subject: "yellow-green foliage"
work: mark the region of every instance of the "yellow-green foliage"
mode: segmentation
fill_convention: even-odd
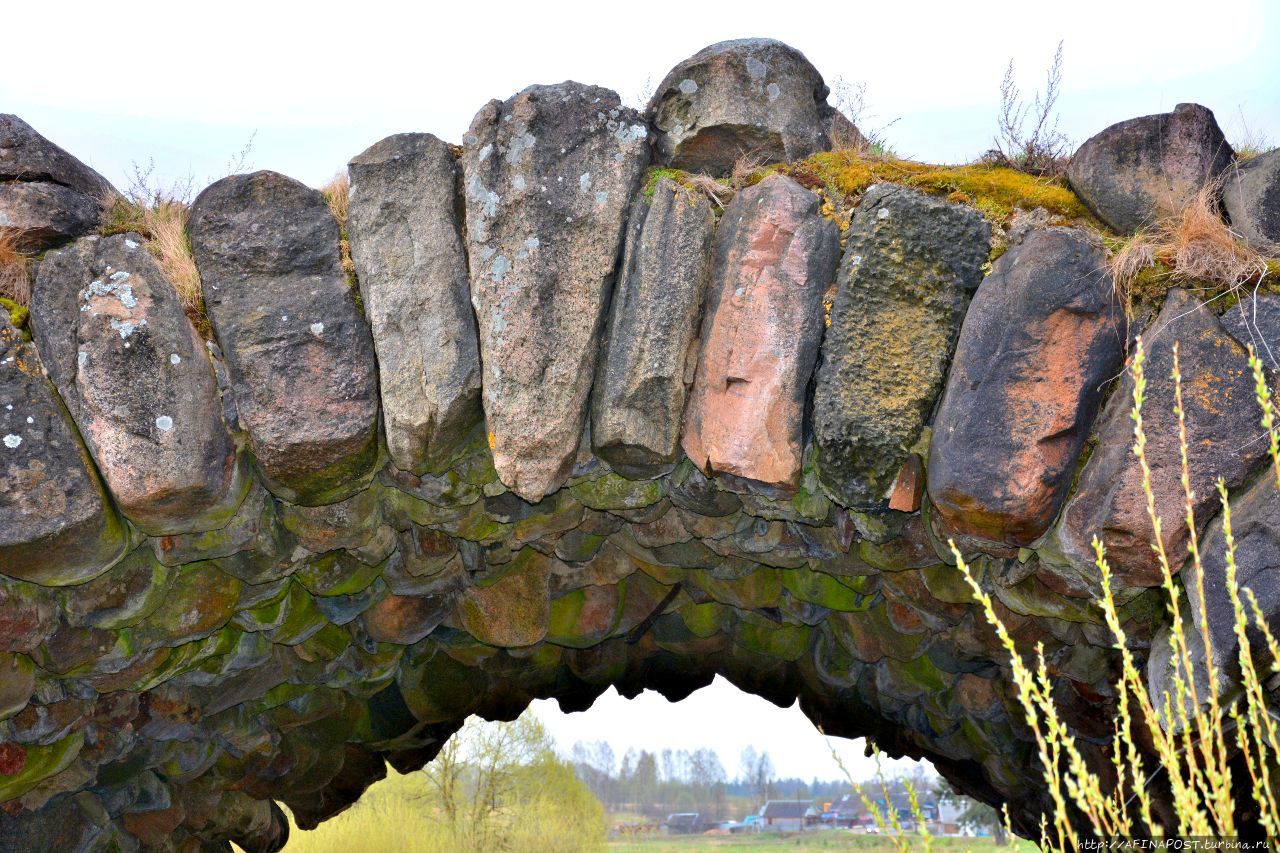
[[[291,826],[290,840],[283,853],[331,853],[338,850],[365,853],[487,853],[492,850],[582,852],[604,850],[606,828],[603,808],[570,767],[554,754],[544,730],[534,717],[528,714],[513,723],[486,723],[473,719],[426,769],[403,775],[389,769],[387,778],[371,786],[351,809],[307,832]]]
[[[1269,838],[1280,833],[1280,795],[1275,786],[1277,760],[1280,756],[1280,727],[1271,712],[1265,683],[1280,669],[1280,648],[1252,592],[1238,584],[1230,505],[1224,481],[1218,480],[1225,548],[1225,587],[1233,607],[1240,677],[1234,685],[1235,701],[1221,703],[1218,694],[1219,675],[1207,618],[1198,628],[1203,655],[1193,654],[1193,622],[1186,610],[1187,598],[1206,613],[1204,578],[1194,521],[1180,371],[1175,343],[1173,373],[1186,523],[1190,529],[1188,555],[1165,553],[1151,480],[1142,412],[1146,393],[1143,344],[1139,338],[1132,361],[1134,445],[1168,608],[1173,691],[1153,697],[1126,636],[1112,587],[1112,576],[1101,540],[1093,541],[1103,596],[1097,601],[1120,655],[1112,751],[1114,772],[1101,771],[1087,762],[1068,723],[1059,715],[1041,644],[1034,651],[1018,648],[997,614],[983,585],[971,575],[955,542],[950,543],[957,564],[1008,653],[1016,692],[1035,742],[1053,808],[1042,822],[1041,848],[1062,851],[1073,848],[1081,829],[1106,837],[1197,836],[1231,837],[1238,834],[1237,819],[1252,814]],[[1250,365],[1278,486],[1280,482],[1280,437],[1270,390],[1260,361],[1250,351]],[[1170,793],[1163,821],[1158,822],[1149,778],[1162,771]],[[1195,563],[1197,582],[1188,588],[1173,577],[1185,556]],[[1229,762],[1238,753],[1248,775],[1232,775]],[[1256,654],[1255,632],[1265,646]]]

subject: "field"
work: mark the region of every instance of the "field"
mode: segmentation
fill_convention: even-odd
[[[829,853],[833,851],[864,851],[868,853],[889,853],[897,849],[893,840],[880,836],[833,830],[799,833],[764,833],[730,836],[654,836],[637,840],[615,840],[608,843],[607,850],[611,853],[707,853],[711,851],[746,851],[785,850],[791,853]],[[940,853],[964,853],[970,851],[985,853],[999,849],[1015,853],[1016,847],[997,848],[991,838],[938,838],[933,841],[934,850]],[[1021,842],[1025,852],[1033,849],[1029,842]],[[914,850],[923,850],[923,844],[912,844]]]

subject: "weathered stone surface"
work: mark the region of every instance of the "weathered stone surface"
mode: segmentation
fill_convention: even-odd
[[[633,110],[622,108],[617,95],[610,90],[573,83],[530,87],[504,102],[492,101],[478,113],[464,139],[463,160],[472,299],[478,319],[483,368],[483,399],[496,469],[504,485],[533,503],[563,483],[572,466],[580,438],[598,347],[598,338],[621,243],[625,214],[650,154],[645,123]]]
[[[367,484],[378,454],[376,369],[371,335],[351,296],[341,268],[337,225],[320,193],[282,175],[265,171],[222,179],[203,191],[194,202],[188,227],[209,316],[227,359],[241,423],[248,432],[256,460],[273,491],[293,503],[318,504],[340,499]]]
[[[646,114],[659,132],[657,142],[661,159],[678,168],[715,175],[727,175],[738,158],[746,156],[765,163],[801,159],[815,152],[829,150],[834,142],[855,143],[862,138],[850,122],[827,103],[828,90],[819,72],[799,51],[773,39],[755,38],[722,42],[709,46],[673,68],[656,89]]]
[[[44,378],[36,347],[10,324],[8,312],[0,306],[0,574],[48,585],[77,584],[106,571],[125,551],[127,534],[105,495],[90,458],[50,382]]]
[[[651,199],[639,194],[632,207],[620,277],[612,299],[606,337],[592,393],[592,441],[595,452],[619,472],[629,476],[653,476],[667,471],[678,461],[680,432],[686,397],[697,363],[697,333],[709,268],[711,243],[715,225],[709,199],[664,177],[654,185]]]
[[[1280,373],[1280,293],[1258,292],[1244,297],[1221,316],[1222,326],[1243,346],[1251,346],[1267,370],[1274,375]]]
[[[1144,336],[1148,354],[1144,370],[1147,386],[1143,415],[1156,512],[1162,518],[1162,542],[1176,573],[1185,550],[1184,498],[1180,480],[1179,430],[1174,410],[1173,345],[1178,342],[1189,453],[1190,485],[1195,494],[1194,514],[1199,525],[1212,515],[1218,502],[1213,483],[1221,476],[1230,489],[1241,485],[1266,454],[1265,442],[1256,440],[1258,419],[1252,379],[1243,350],[1225,331],[1215,315],[1184,290],[1171,289],[1160,312]],[[1095,574],[1091,542],[1095,533],[1103,541],[1118,587],[1146,587],[1160,584],[1159,560],[1151,547],[1152,535],[1138,461],[1132,453],[1132,376],[1128,374],[1109,400],[1097,428],[1098,444],[1080,475],[1077,489],[1064,509],[1058,531],[1062,554],[1085,576]]]
[[[247,470],[222,421],[222,405],[207,348],[185,315],[178,296],[136,234],[103,237],[89,236],[66,248],[47,254],[37,272],[32,308],[35,337],[49,375],[60,392],[121,511],[148,534],[165,535],[219,527],[225,523],[248,489]]]
[[[348,163],[351,180],[349,226],[351,250],[377,353],[381,395],[389,455],[399,469],[416,473],[440,468],[456,454],[480,419],[481,370],[475,320],[470,301],[467,261],[460,232],[459,170],[448,145],[431,134],[400,134],[383,139]]]
[[[1206,183],[1217,178],[1232,163],[1233,153],[1210,110],[1197,104],[1178,104],[1172,112],[1134,118],[1111,126],[1084,142],[1072,157],[1067,173],[1070,185],[1085,204],[1107,225],[1123,233],[1131,233],[1161,217],[1178,213]]]
[[[1234,231],[1256,250],[1269,256],[1280,256],[1280,148],[1257,156],[1247,162],[1235,164],[1230,170],[1223,192],[1223,205]]]
[[[0,184],[0,228],[14,235],[14,246],[17,250],[30,253],[38,252],[62,241],[93,232],[98,226],[103,211],[100,203],[70,188],[53,183],[12,181]]]
[[[1105,255],[1100,242],[1081,230],[1054,228],[1035,231],[1002,255],[978,290],[964,320],[943,399],[934,423],[928,463],[928,491],[937,514],[952,532],[1017,547],[1032,543],[1050,526],[1066,497],[1078,457],[1096,417],[1106,385],[1120,371],[1125,349],[1124,316],[1105,266]]]
[[[813,415],[821,483],[836,501],[853,508],[882,508],[897,474],[921,434],[942,386],[971,291],[981,281],[981,268],[989,253],[990,227],[975,210],[890,184],[869,187],[851,223],[817,378]]]
[[[712,470],[785,491],[794,491],[800,481],[804,398],[822,336],[822,294],[834,270],[839,250],[837,226],[818,215],[818,197],[783,175],[774,175],[738,194],[725,212],[715,239],[707,306],[702,331],[702,353],[688,405],[682,441],[685,452],[699,470]]]
[[[1257,482],[1231,500],[1231,525],[1235,548],[1236,580],[1241,588],[1240,601],[1246,612],[1255,653],[1266,654],[1265,645],[1253,624],[1254,614],[1243,589],[1252,590],[1273,633],[1280,623],[1280,584],[1275,583],[1280,567],[1280,494],[1274,473],[1268,465]],[[1235,611],[1227,585],[1226,545],[1221,518],[1217,518],[1203,535],[1200,545],[1205,607],[1199,605],[1197,570],[1193,561],[1189,561],[1181,574],[1188,601],[1192,624],[1183,631],[1199,633],[1208,625],[1214,663],[1222,674],[1220,684],[1233,684],[1239,677],[1239,644],[1235,631]],[[1192,663],[1198,670],[1206,667],[1202,640],[1198,649],[1201,656]]]
[[[19,117],[9,114],[0,114],[0,228],[14,234],[19,251],[36,252],[62,240],[88,233],[97,228],[105,200],[116,193],[109,182],[95,171],[41,135]]]

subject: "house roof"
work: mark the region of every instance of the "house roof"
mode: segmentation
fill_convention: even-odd
[[[771,800],[766,802],[760,815],[767,819],[795,819],[805,817],[811,805],[809,801],[803,800]]]
[[[669,815],[666,822],[668,826],[683,826],[697,824],[700,813],[695,812],[693,813],[674,813]]]

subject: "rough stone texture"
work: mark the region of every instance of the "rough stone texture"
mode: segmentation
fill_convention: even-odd
[[[481,371],[475,321],[470,302],[467,262],[460,233],[459,171],[448,145],[430,134],[399,134],[380,141],[348,163],[351,182],[349,225],[351,251],[377,351],[382,405],[389,454],[398,468],[416,473],[439,469],[450,461],[481,419]]]
[[[104,200],[116,193],[108,181],[86,165],[35,131],[30,125],[12,114],[0,114],[0,229],[16,231],[17,249],[29,252],[39,251],[59,241],[91,232],[97,227]]]
[[[1230,170],[1223,192],[1223,205],[1234,231],[1256,250],[1269,256],[1280,256],[1280,148],[1257,156],[1247,162],[1235,164]]]
[[[1127,120],[1109,127],[1083,143],[1071,159],[1067,174],[1071,187],[1094,214],[1113,229],[1127,234],[1164,216],[1178,213],[1206,183],[1215,179],[1231,165],[1233,153],[1211,111],[1199,104],[1177,104],[1174,111]]]
[[[21,252],[34,253],[71,238],[93,232],[98,226],[102,211],[101,204],[67,187],[51,183],[14,181],[0,184],[0,228],[14,235],[14,248]]]
[[[702,353],[688,406],[682,442],[686,454],[700,471],[712,470],[790,493],[798,487],[801,470],[803,408],[822,334],[822,295],[834,270],[839,252],[837,226],[818,215],[818,197],[786,176],[774,175],[737,195],[724,214],[714,242],[711,277],[702,334]]]
[[[248,489],[246,470],[222,420],[222,406],[208,350],[183,312],[181,302],[136,233],[105,238],[87,237],[64,249],[48,253],[38,269],[32,307],[36,341],[51,380],[59,390],[122,513],[149,534],[165,535],[219,527],[224,525]]]
[[[709,199],[664,177],[654,185],[651,200],[640,194],[632,206],[622,267],[614,295],[592,396],[592,439],[594,451],[617,471],[632,476],[652,476],[670,470],[678,460],[680,434],[686,397],[698,361],[697,334],[710,263],[710,252],[715,223]]]
[[[1196,498],[1194,509],[1198,525],[1210,518],[1219,503],[1213,484],[1221,476],[1229,488],[1239,487],[1268,452],[1264,441],[1257,440],[1258,420],[1253,383],[1243,348],[1228,335],[1215,315],[1186,291],[1171,289],[1160,312],[1143,336],[1148,355],[1144,369],[1147,385],[1143,415],[1156,512],[1162,519],[1162,542],[1176,573],[1183,555],[1186,538],[1177,417],[1174,413],[1173,345],[1178,342],[1190,460],[1190,484]],[[1141,467],[1132,452],[1132,376],[1127,374],[1107,403],[1097,429],[1098,444],[1080,475],[1077,489],[1064,509],[1058,532],[1061,551],[1081,577],[1096,578],[1091,540],[1095,534],[1103,540],[1118,588],[1157,586],[1160,582],[1159,560],[1150,545],[1153,537],[1141,483]]]
[[[813,415],[821,484],[834,499],[853,508],[882,508],[897,474],[921,434],[942,386],[971,291],[981,281],[981,268],[989,252],[990,228],[977,212],[900,186],[876,185],[868,189],[851,223],[817,378]]]
[[[503,483],[526,500],[536,501],[563,483],[571,468],[580,437],[597,356],[598,340],[621,243],[626,212],[650,153],[645,122],[610,90],[570,82],[552,86],[532,86],[504,102],[492,101],[478,113],[464,139],[463,162],[472,299],[478,319],[484,378],[483,402],[497,470]]]
[[[75,429],[49,381],[42,374],[42,366],[35,347],[11,324],[8,312],[0,306],[0,574],[51,586],[84,582],[106,570],[123,554],[127,537],[106,496]],[[10,628],[6,612],[0,609],[0,640],[4,640]]]
[[[1260,633],[1252,627],[1254,616],[1244,589],[1252,590],[1273,633],[1280,623],[1280,584],[1276,584],[1276,574],[1280,567],[1280,494],[1275,473],[1268,466],[1255,483],[1231,501],[1231,525],[1235,548],[1236,579],[1241,589],[1240,601],[1248,615],[1254,654],[1267,655]],[[1226,544],[1220,517],[1203,534],[1200,546],[1203,575],[1204,607],[1200,607],[1197,572],[1194,562],[1189,560],[1181,574],[1188,601],[1183,613],[1190,613],[1192,624],[1183,629],[1198,634],[1208,625],[1214,664],[1221,672],[1219,689],[1228,689],[1239,681],[1239,642],[1235,633],[1235,609],[1227,587]],[[1198,656],[1193,662],[1195,668],[1207,671],[1202,639],[1197,646]]]
[[[371,335],[351,296],[341,268],[337,226],[321,194],[281,174],[265,171],[219,180],[195,199],[188,227],[208,313],[226,357],[242,426],[247,430],[258,465],[274,492],[296,503],[313,504],[335,501],[359,489],[371,477],[378,452],[378,410],[376,369]]]
[[[928,757],[953,786],[1009,811],[1015,830],[1034,838],[1050,801],[1007,667],[1008,653],[947,556],[935,505],[919,501],[930,436],[927,425],[850,458],[880,473],[874,513],[832,498],[818,480],[827,457],[806,445],[793,488],[767,488],[730,473],[705,473],[686,458],[646,479],[628,479],[577,441],[580,409],[562,487],[530,503],[506,488],[485,438],[476,434],[441,471],[413,473],[387,463],[373,480],[356,464],[319,506],[268,492],[256,473],[248,497],[223,528],[153,538],[114,519],[32,346],[11,325],[0,327],[0,417],[56,442],[24,457],[32,436],[0,446],[0,848],[219,850],[276,851],[288,837],[281,801],[305,829],[343,810],[391,765],[407,773],[430,761],[469,714],[511,720],[537,698],[557,698],[566,709],[584,709],[611,686],[627,697],[652,688],[674,701],[720,677],[783,706],[794,702],[829,735],[869,738],[892,756]],[[1118,654],[1091,596],[1097,582],[1062,555],[1061,538],[1043,537],[1024,549],[972,539],[971,567],[1020,651],[1043,647],[1051,696],[1089,766],[1109,764]],[[892,351],[879,336],[899,318],[935,317],[918,305],[963,307],[964,281],[988,253],[972,214],[933,200],[889,203],[880,188],[855,224],[850,244],[882,272],[855,282],[874,297],[835,310],[831,353]],[[210,246],[219,278],[204,284],[257,289],[220,308],[236,322],[285,297],[346,305],[335,274],[335,232],[312,193],[285,182],[286,205],[247,191],[222,219],[260,226]],[[1215,318],[1175,294],[1169,308],[1197,332],[1182,351],[1193,425],[1196,493],[1213,497],[1206,479],[1222,469],[1237,487],[1261,451],[1248,377],[1221,369],[1241,354]],[[761,275],[747,292],[786,293],[766,324],[786,354],[807,343],[808,301],[807,262],[803,252],[776,268],[759,262],[797,244],[757,206],[755,232],[725,220],[726,247],[747,240],[734,263]],[[540,268],[545,289],[504,295],[526,301],[529,335],[548,351],[563,340],[565,317],[595,299],[559,304],[556,276],[599,248],[586,233],[558,231],[559,255]],[[1127,588],[1119,614],[1132,650],[1167,685],[1167,618],[1161,589]],[[371,377],[369,339],[354,332],[316,362],[310,387],[348,380],[353,369]],[[1257,588],[1265,589],[1273,510],[1252,507],[1252,491],[1236,497]],[[1123,470],[1129,443],[1127,405],[1113,400],[1120,426],[1101,425],[1090,463]],[[1168,414],[1168,355],[1153,352],[1148,423],[1153,435],[1175,435]],[[937,390],[870,383],[842,412],[920,396],[926,413]],[[1026,260],[1015,244],[993,281],[1031,302],[1058,292],[1013,274]],[[290,358],[298,341],[280,337],[276,346],[238,349],[242,362]],[[507,220],[503,246],[522,246],[521,223],[537,222],[532,197]],[[946,364],[954,326],[916,321],[899,338],[941,328],[936,364]],[[807,414],[784,387],[786,447]],[[1120,475],[1091,492],[1095,506],[1127,500]],[[309,417],[328,416],[327,396],[280,404]],[[919,230],[949,246],[943,261],[922,262]],[[1152,441],[1163,495],[1169,495],[1170,446]],[[840,330],[866,304],[875,318],[862,339]],[[1142,531],[1110,530],[1117,552],[1138,551]],[[515,161],[547,140],[516,126]],[[793,198],[801,191],[777,177],[754,192]],[[580,102],[540,105],[583,126]],[[218,387],[240,391],[245,377],[219,372]],[[223,419],[236,424],[236,399],[226,393]],[[742,363],[703,354],[720,371]],[[750,352],[775,357],[757,334]],[[16,577],[2,561],[27,555]],[[905,227],[903,209],[920,213],[921,224]],[[1176,519],[1181,499],[1161,499]],[[877,511],[891,482],[890,512]],[[1032,215],[1010,229],[1024,236]]]
[[[831,150],[833,140],[849,144],[862,140],[853,124],[827,103],[828,90],[816,68],[797,50],[772,39],[754,38],[721,42],[707,47],[675,66],[656,88],[646,114],[656,129],[659,158],[677,168],[716,175],[728,175],[737,159],[746,156],[764,163],[801,159],[815,152]]]
[[[1244,347],[1252,346],[1266,369],[1274,375],[1280,372],[1280,294],[1259,292],[1245,296],[1220,317],[1224,328]]]
[[[928,486],[931,503],[951,532],[1018,547],[1030,544],[1048,529],[1065,500],[1078,459],[1110,380],[1120,372],[1126,343],[1124,315],[1107,272],[1102,245],[1085,231],[1052,227],[1033,232],[999,258],[977,291],[963,323],[945,393],[935,420],[929,454]]]

